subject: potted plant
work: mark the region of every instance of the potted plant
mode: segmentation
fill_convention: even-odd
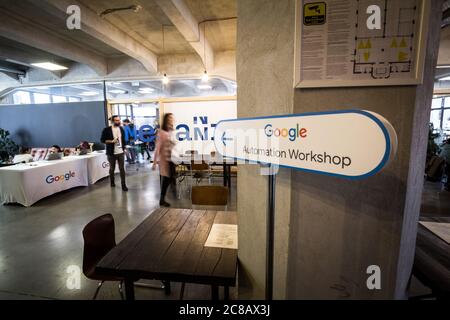
[[[9,157],[13,156],[18,152],[19,148],[19,146],[9,137],[10,135],[9,131],[0,128],[0,161],[8,161]]]

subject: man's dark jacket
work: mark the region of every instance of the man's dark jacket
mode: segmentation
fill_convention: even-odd
[[[115,145],[113,144],[107,144],[106,143],[107,140],[114,140],[114,137],[112,127],[108,127],[103,130],[101,137],[101,141],[102,143],[106,144],[106,151],[106,154],[113,157],[114,153]],[[124,149],[126,145],[125,138],[125,134],[124,130],[121,126],[120,128],[121,132],[121,145]]]

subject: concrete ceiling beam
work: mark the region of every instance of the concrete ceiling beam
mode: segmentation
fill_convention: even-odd
[[[214,70],[214,52],[209,42],[206,37],[206,24],[199,25],[199,23],[195,18],[184,0],[155,0],[165,14],[183,36],[190,44],[202,60],[206,70]]]
[[[107,63],[105,58],[72,42],[63,39],[59,36],[51,31],[44,28],[34,23],[15,15],[13,16],[3,9],[0,9],[0,34],[4,37],[33,47],[67,59],[88,65],[99,75],[105,76],[107,73]]]
[[[106,20],[101,18],[97,13],[83,5],[79,2],[74,0],[41,0],[40,8],[51,14],[58,10],[60,14],[66,14],[67,8],[72,5],[76,5],[80,7],[81,11],[81,30],[91,36],[99,40],[134,59],[138,61],[144,66],[146,70],[152,73],[157,73],[158,70],[157,55],[123,31]]]

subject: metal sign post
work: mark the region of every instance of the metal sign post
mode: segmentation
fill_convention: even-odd
[[[275,212],[275,203],[276,181],[276,174],[272,165],[269,166],[268,185],[268,200],[266,237],[267,241],[266,252],[266,291],[265,296],[266,300],[271,301],[273,298],[273,284],[274,262],[274,246]]]

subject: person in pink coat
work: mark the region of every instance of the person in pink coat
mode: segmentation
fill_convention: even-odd
[[[157,165],[159,165],[160,174],[161,178],[161,187],[160,206],[170,207],[169,203],[164,200],[166,196],[168,188],[172,182],[174,178],[175,174],[175,164],[171,161],[172,151],[175,145],[175,141],[173,140],[172,135],[174,128],[174,118],[173,114],[169,113],[164,115],[163,121],[160,129],[158,135],[154,157],[153,170],[155,170]]]

